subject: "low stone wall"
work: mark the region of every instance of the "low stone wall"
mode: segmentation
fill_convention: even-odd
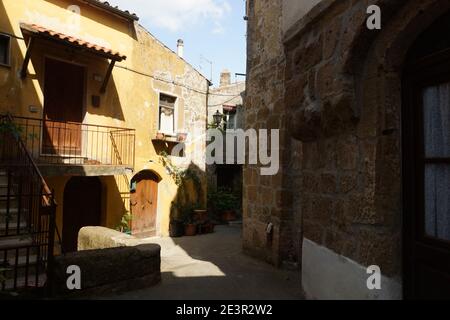
[[[79,234],[79,251],[55,257],[55,269],[53,285],[53,294],[57,297],[79,297],[98,296],[115,294],[132,290],[137,290],[153,286],[161,281],[160,260],[161,247],[156,244],[140,244],[136,238],[106,228],[88,227],[81,230]],[[67,285],[68,279],[73,275],[67,273],[70,266],[79,267],[81,290],[70,290]]]

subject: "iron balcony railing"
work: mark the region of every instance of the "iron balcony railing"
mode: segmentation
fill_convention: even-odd
[[[87,124],[65,121],[46,120],[22,117],[13,117],[14,122],[18,129],[26,147],[39,165],[44,164],[67,165],[100,165],[123,166],[133,169],[135,165],[135,129],[130,129]]]
[[[46,183],[25,144],[21,137],[20,132],[10,116],[0,116],[0,291],[17,290],[29,288],[41,288],[52,281],[52,271],[55,242],[55,238],[58,234],[55,223],[56,205],[53,194]]]

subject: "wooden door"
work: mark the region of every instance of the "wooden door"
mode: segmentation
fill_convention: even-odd
[[[150,172],[146,172],[137,175],[133,180],[135,187],[131,195],[132,225],[132,234],[142,234],[148,236],[156,236],[158,186],[159,178],[154,174]]]
[[[68,253],[77,251],[78,233],[81,228],[88,226],[101,226],[101,214],[102,186],[100,180],[96,177],[73,177],[67,184],[64,192],[63,213],[63,229],[62,234],[63,250]]]
[[[58,155],[65,155],[76,156],[81,154],[81,124],[83,120],[83,110],[85,69],[80,66],[51,59],[46,59],[45,70],[44,109],[43,142],[42,152],[45,154]]]
[[[404,244],[406,256],[405,263],[405,293],[407,298],[431,299],[450,299],[450,62],[450,52],[436,61],[427,59],[427,63],[421,67],[419,66],[410,74],[405,87],[407,91],[404,113],[404,168],[405,208],[404,220],[405,230],[405,240]]]

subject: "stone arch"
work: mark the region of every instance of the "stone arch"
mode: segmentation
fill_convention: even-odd
[[[140,179],[145,178],[152,179],[159,183],[160,181],[161,183],[162,179],[161,175],[157,172],[153,170],[147,169],[146,169],[136,173],[132,178],[131,180],[132,182],[137,180]]]
[[[450,2],[435,0],[417,1],[401,0],[375,0],[370,3],[381,7],[383,24],[381,30],[369,30],[366,26],[366,8],[368,4],[364,1],[342,6],[343,1],[337,1],[323,8],[324,12],[312,12],[315,16],[305,16],[307,21],[297,35],[292,36],[285,42],[286,60],[286,93],[285,100],[286,106],[293,114],[289,121],[289,128],[293,137],[301,141],[313,141],[322,136],[328,136],[354,129],[361,120],[364,106],[364,98],[368,85],[367,78],[376,76],[378,72],[401,72],[404,58],[408,49],[419,34],[425,30],[442,14],[450,8]],[[335,45],[333,53],[324,46],[334,38],[328,39],[328,27],[340,30],[332,36],[340,40]],[[300,68],[313,68],[301,76],[302,80],[291,76],[296,72],[301,72]],[[329,21],[330,27],[320,21]],[[319,56],[316,49],[325,52]],[[324,42],[323,48],[315,44]],[[303,58],[303,65],[297,62]],[[308,59],[308,55],[315,57]]]

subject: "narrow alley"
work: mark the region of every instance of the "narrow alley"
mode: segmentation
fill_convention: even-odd
[[[245,255],[242,250],[241,228],[236,226],[218,226],[215,233],[203,236],[176,238],[155,238],[148,241],[161,245],[161,266],[162,280],[159,285],[143,290],[131,292],[118,296],[101,298],[127,300],[135,299],[180,300],[293,300],[302,299],[299,272],[276,269],[270,265]]]

